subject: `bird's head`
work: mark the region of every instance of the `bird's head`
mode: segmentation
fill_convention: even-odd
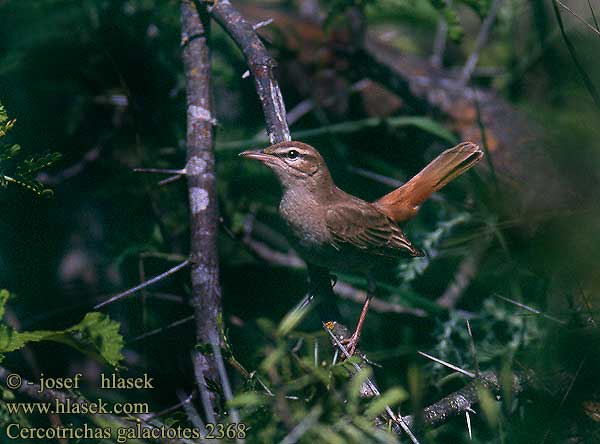
[[[319,188],[331,186],[332,182],[330,174],[323,158],[315,148],[307,144],[296,141],[279,142],[262,150],[251,150],[240,153],[242,157],[258,160],[273,170],[278,177],[284,188],[300,186],[312,188],[315,187]]]

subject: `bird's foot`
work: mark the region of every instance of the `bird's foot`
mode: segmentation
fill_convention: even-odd
[[[356,331],[350,338],[347,338],[340,341],[341,344],[345,347],[347,352],[350,357],[353,356],[357,348],[359,340],[359,336]],[[342,360],[346,359],[346,355],[342,356]]]

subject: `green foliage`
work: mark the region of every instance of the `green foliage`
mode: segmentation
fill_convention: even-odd
[[[398,274],[404,284],[415,280],[419,276],[423,274],[438,254],[441,242],[448,237],[454,228],[469,221],[470,217],[467,213],[460,213],[455,216],[447,220],[440,220],[436,225],[435,229],[425,233],[420,242],[420,246],[426,254],[422,257],[416,258],[410,261],[403,261],[398,264]]]
[[[59,153],[48,153],[35,156],[31,156],[20,161],[15,161],[14,158],[19,154],[21,147],[17,144],[4,144],[0,143],[0,185],[5,187],[11,183],[21,186],[39,195],[50,196],[53,192],[35,179],[35,174],[57,162],[61,157]],[[15,119],[10,120],[3,105],[0,102],[0,138],[4,137],[7,133],[16,123]]]
[[[472,321],[471,325],[476,344],[478,362],[485,367],[495,366],[506,360],[510,361],[517,352],[525,349],[543,338],[543,331],[540,327],[540,321],[536,316],[515,315],[513,308],[497,298],[489,297],[484,300],[481,310],[478,314],[478,319]],[[440,339],[430,352],[437,357],[472,370],[471,356],[469,350],[470,338],[467,331],[464,318],[459,313],[451,312],[447,320],[438,324],[434,332],[435,337]],[[447,373],[447,369],[439,364],[432,364],[435,374],[439,375]]]
[[[86,314],[82,321],[72,327],[62,330],[42,330],[19,332],[4,323],[0,323],[0,360],[4,359],[4,354],[18,350],[22,348],[29,343],[43,341],[52,341],[66,344],[83,352],[102,359],[112,366],[118,366],[123,357],[122,353],[123,345],[123,338],[119,332],[120,325],[103,313],[91,312]],[[5,307],[11,294],[3,288],[0,292],[0,317],[4,317]]]

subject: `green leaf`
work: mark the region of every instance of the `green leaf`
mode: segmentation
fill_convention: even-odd
[[[385,411],[386,407],[391,407],[409,398],[406,391],[399,387],[395,387],[388,390],[379,397],[376,397],[370,404],[366,411],[366,414],[371,417],[375,417],[379,415]]]
[[[499,404],[494,397],[491,392],[481,385],[480,387],[477,387],[478,398],[479,398],[481,408],[487,421],[489,425],[493,428],[497,427],[499,418],[500,412]]]
[[[349,134],[372,128],[377,128],[383,125],[395,128],[397,127],[412,126],[419,128],[423,131],[447,141],[452,144],[456,144],[457,140],[455,136],[444,127],[428,117],[418,117],[396,116],[398,117],[381,118],[375,117],[354,121],[347,121],[311,129],[301,130],[293,132],[293,140],[303,140],[327,134]],[[269,143],[268,139],[266,135],[262,135],[255,138],[222,143],[217,145],[217,151],[239,149]]]
[[[122,335],[119,332],[120,324],[112,319],[107,315],[99,312],[91,312],[86,314],[83,320],[78,324],[68,329],[67,331],[75,342],[73,346],[83,351],[88,351],[98,355],[113,366],[117,366],[123,358],[122,351],[124,343]]]
[[[25,332],[19,332],[4,324],[0,324],[0,354],[19,350],[28,343],[48,340],[67,344],[85,353],[102,358],[110,365],[117,366],[122,359],[123,338],[119,332],[120,324],[112,320],[105,314],[98,312],[92,312],[87,314],[81,322],[65,330],[54,331],[50,330],[41,330]],[[4,311],[4,305],[6,296],[3,290],[0,294],[0,304],[2,304],[2,314]]]
[[[265,404],[266,398],[264,394],[256,392],[245,392],[239,394],[229,401],[227,402],[227,406],[235,408],[239,407],[260,406]]]
[[[10,159],[14,157],[20,150],[21,146],[17,144],[13,144],[15,145],[9,146],[0,147],[0,161],[5,161]]]
[[[52,191],[39,182],[34,179],[35,173],[55,163],[61,157],[60,153],[46,153],[41,155],[32,156],[20,163],[13,161],[13,163],[17,165],[9,170],[4,165],[0,165],[0,186],[5,187],[12,183],[28,189],[36,194],[46,197],[52,195]],[[17,143],[10,146],[0,145],[0,163],[6,162],[13,159],[20,152],[20,147]],[[14,126],[15,120],[8,120],[8,116],[3,106],[0,103],[0,137],[5,136],[8,130]]]
[[[394,127],[411,126],[417,127],[423,131],[435,136],[448,142],[451,144],[457,144],[457,138],[447,129],[432,119],[425,117],[403,117],[393,117],[386,120],[387,124]]]
[[[42,155],[38,156],[33,156],[25,160],[22,165],[18,166],[16,171],[19,176],[26,177],[30,176],[44,168],[50,166],[60,159],[61,155],[55,152],[56,153],[46,153]]]
[[[6,303],[10,297],[11,295],[9,291],[5,289],[1,289],[0,292],[0,318],[1,320],[4,316],[5,312],[5,307]]]

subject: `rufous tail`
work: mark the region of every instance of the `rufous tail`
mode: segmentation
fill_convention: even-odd
[[[482,158],[484,153],[476,144],[469,142],[464,142],[445,151],[432,161],[422,170],[405,184],[384,196],[373,203],[379,210],[397,222],[405,221],[416,215],[421,204],[433,193],[439,190],[452,180],[471,168]]]

